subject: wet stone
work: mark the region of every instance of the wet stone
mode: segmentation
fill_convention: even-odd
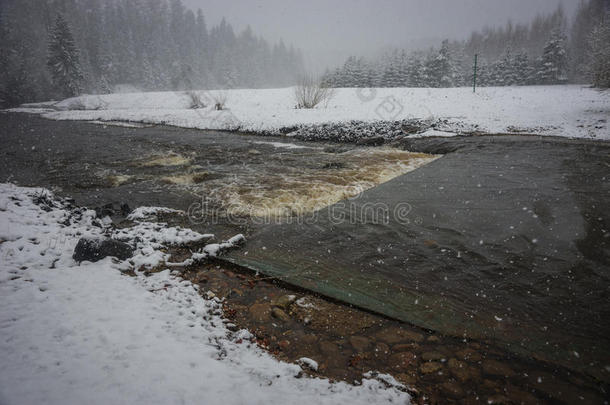
[[[499,376],[506,377],[511,377],[515,375],[515,372],[507,365],[498,361],[494,360],[488,360],[483,360],[482,366],[483,372],[489,375]]]
[[[273,317],[280,320],[284,322],[289,321],[290,319],[289,315],[281,309],[277,307],[273,307],[272,309],[272,313]]]
[[[458,382],[454,381],[447,381],[443,383],[442,383],[440,387],[441,391],[446,395],[449,397],[457,398],[461,398],[465,396],[465,393],[463,389]]]
[[[301,337],[301,340],[304,344],[311,345],[315,344],[317,341],[317,337],[314,335],[310,334],[306,334]]]
[[[339,353],[339,349],[337,345],[336,344],[332,342],[323,341],[319,343],[320,351],[324,354],[328,356],[332,356],[335,355]]]
[[[511,404],[511,401],[505,396],[500,394],[496,394],[487,398],[487,403],[490,404],[506,405]]]
[[[373,351],[375,356],[384,358],[390,354],[390,349],[388,345],[382,342],[378,342],[375,346]]]
[[[395,352],[411,351],[415,350],[415,351],[419,350],[420,346],[416,343],[409,343],[407,344],[400,344],[392,346],[392,351]]]
[[[421,358],[425,361],[440,361],[446,358],[446,357],[443,353],[437,352],[426,352],[421,355]]]
[[[400,382],[408,386],[414,386],[417,382],[417,378],[415,374],[403,373],[398,373],[400,374],[396,374],[395,378]]]
[[[274,306],[278,307],[282,309],[287,310],[290,306],[296,299],[296,295],[284,295],[271,302],[271,305]]]
[[[478,362],[482,360],[482,358],[481,354],[474,350],[470,348],[467,348],[460,351],[456,352],[456,356],[461,360],[472,362]]]
[[[252,319],[256,322],[265,322],[270,320],[271,309],[269,305],[264,303],[256,303],[249,307],[248,311]]]
[[[451,373],[454,376],[462,383],[473,379],[478,379],[479,375],[479,371],[476,369],[469,366],[466,362],[451,358],[448,363],[448,366]]]
[[[421,342],[424,340],[424,336],[421,334],[416,332],[405,330],[401,328],[395,327],[389,327],[383,329],[376,334],[377,338],[389,344],[394,344],[407,341],[414,342]]]
[[[400,353],[396,353],[391,356],[388,361],[388,365],[395,370],[407,370],[411,368],[416,364],[416,355],[411,352],[402,352]]]
[[[420,367],[420,371],[424,374],[428,374],[433,373],[440,371],[443,367],[442,363],[436,362],[425,362],[427,363],[423,363]]]
[[[348,339],[353,348],[357,350],[359,352],[363,352],[371,345],[371,341],[367,337],[359,336],[352,336]]]

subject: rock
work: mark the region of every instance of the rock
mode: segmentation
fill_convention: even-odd
[[[433,373],[440,371],[443,367],[442,363],[436,362],[425,362],[427,363],[423,363],[420,367],[420,371],[424,374],[428,374]]]
[[[376,334],[377,338],[389,344],[394,344],[405,341],[420,342],[424,341],[424,336],[421,334],[416,332],[405,330],[401,328],[397,327],[388,327],[383,329]]]
[[[130,214],[131,210],[130,206],[126,203],[122,203],[120,206],[120,209],[121,215],[126,217],[127,216]]]
[[[448,366],[451,373],[462,383],[472,379],[478,379],[480,373],[478,369],[473,368],[469,366],[466,362],[451,358],[448,363]]]
[[[290,320],[290,318],[288,314],[278,307],[273,307],[272,309],[272,313],[273,317],[282,321],[285,322]]]
[[[324,334],[330,333],[337,336],[346,337],[356,335],[360,335],[363,330],[375,325],[379,322],[377,317],[358,310],[339,305],[313,297],[308,297],[307,302],[304,303],[305,307],[299,304],[302,301],[298,299],[295,305],[291,306],[291,314],[298,320],[307,324],[311,330]],[[309,303],[313,306],[309,308]]]
[[[425,361],[439,361],[446,358],[447,357],[443,354],[438,352],[426,352],[421,355],[421,358]]]
[[[115,214],[115,210],[113,205],[114,204],[110,203],[100,207],[95,207],[94,209],[98,218],[103,218],[107,216],[112,216]]]
[[[471,362],[477,362],[481,361],[482,357],[478,352],[470,348],[467,348],[460,351],[456,352],[456,355],[459,359]]]
[[[325,355],[331,357],[338,354],[339,353],[339,349],[337,345],[335,343],[326,341],[323,341],[319,343],[320,351]]]
[[[385,139],[381,136],[373,136],[371,137],[364,137],[357,140],[356,143],[357,145],[374,146],[379,146],[384,144],[385,143]]]
[[[511,402],[508,398],[503,395],[499,394],[497,394],[487,398],[487,403],[490,404],[501,404],[506,405],[511,404]]]
[[[393,346],[392,349],[393,352],[398,352],[407,351],[418,350],[419,348],[419,344],[415,343],[408,343],[406,344],[398,344]]]
[[[362,336],[351,336],[349,339],[350,343],[354,349],[355,349],[359,352],[363,352],[369,347],[371,343],[370,339],[367,338]]]
[[[389,355],[390,349],[388,345],[382,342],[377,342],[374,348],[374,353],[375,357],[385,357]]]
[[[301,337],[302,342],[307,345],[313,345],[317,342],[317,338],[315,335],[311,334],[306,334]]]
[[[483,361],[482,366],[483,372],[489,375],[499,376],[506,377],[511,377],[515,375],[515,372],[507,365],[498,361],[488,359]]]
[[[263,303],[256,303],[252,305],[248,310],[250,315],[254,321],[259,322],[265,322],[270,320],[271,309],[269,304]]]
[[[426,340],[431,343],[438,343],[440,342],[440,338],[438,336],[432,335],[426,339]]]
[[[416,365],[416,355],[411,352],[402,352],[391,355],[388,361],[388,365],[393,369],[397,370],[401,370],[401,371],[410,369],[412,366]]]
[[[457,398],[461,398],[465,396],[465,392],[464,391],[458,383],[454,381],[447,381],[440,385],[440,387],[442,392],[446,395],[450,397]]]
[[[284,295],[271,302],[271,305],[278,307],[284,310],[288,310],[288,309],[292,303],[296,300],[296,296],[294,295]]]
[[[96,262],[108,256],[115,257],[121,260],[125,260],[133,256],[134,249],[128,244],[120,241],[108,238],[106,239],[81,238],[78,242],[74,250],[73,259],[78,262],[87,261]]]
[[[398,381],[408,386],[412,386],[417,384],[417,379],[416,375],[412,374],[402,373],[398,373],[395,377]]]

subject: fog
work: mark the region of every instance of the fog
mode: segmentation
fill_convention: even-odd
[[[310,68],[319,69],[340,64],[351,54],[369,56],[389,48],[398,47],[411,50],[435,46],[444,38],[465,39],[472,31],[488,26],[504,25],[509,19],[514,23],[527,23],[538,14],[552,12],[560,3],[571,18],[580,0],[425,0],[383,0],[379,1],[363,0],[311,0],[306,2],[298,0],[185,0],[185,4],[195,9],[201,8],[209,25],[215,25],[225,16],[237,31],[250,25],[254,32],[271,41],[282,39],[301,49]]]

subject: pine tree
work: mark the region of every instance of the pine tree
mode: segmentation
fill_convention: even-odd
[[[559,30],[553,31],[553,33],[544,48],[536,76],[538,84],[559,84],[567,82],[567,53],[565,47],[566,37]]]
[[[589,47],[590,49],[589,58],[591,62],[589,68],[591,73],[590,74],[593,84],[597,87],[601,87],[606,88],[610,87],[610,12],[608,12],[603,20],[594,27],[589,37]]]
[[[428,59],[426,66],[428,71],[429,81],[428,85],[431,87],[452,87],[456,85],[457,79],[457,72],[449,47],[449,40],[444,40],[441,45],[441,47],[436,55]]]
[[[514,83],[517,85],[525,85],[529,82],[531,74],[531,70],[528,57],[525,52],[520,52],[516,54],[513,60],[513,70],[515,77],[516,82]]]
[[[52,77],[53,83],[59,93],[63,96],[74,96],[80,94],[83,77],[79,60],[79,52],[76,46],[68,24],[62,16],[58,15],[53,28],[50,33],[49,40],[49,52],[47,65]]]

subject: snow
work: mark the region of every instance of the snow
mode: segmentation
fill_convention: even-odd
[[[151,222],[138,222],[134,227],[117,231],[99,224],[94,211],[73,207],[43,189],[23,188],[8,184],[0,184],[0,258],[0,365],[0,404],[163,404],[186,403],[226,404],[343,403],[365,404],[376,403],[408,403],[408,395],[400,384],[388,384],[386,380],[370,375],[359,387],[309,377],[295,378],[302,369],[297,365],[278,361],[251,342],[252,336],[246,331],[230,332],[223,323],[221,301],[217,298],[205,299],[200,296],[198,287],[180,278],[178,273],[167,269],[147,277],[136,269],[141,265],[156,266],[169,259],[169,255],[161,251],[162,241],[173,241],[180,236],[186,241],[200,239],[202,235],[177,229],[169,231],[172,237],[161,236],[169,227]],[[78,266],[72,258],[73,249],[80,237],[102,238],[106,236],[130,238],[136,249],[134,258],[124,262],[109,257],[95,263],[84,262]],[[135,269],[136,277],[124,275],[121,270]],[[238,235],[226,243],[243,243],[243,237]]]
[[[160,213],[165,214],[180,214],[185,215],[184,211],[163,207],[138,207],[131,212],[127,217],[127,219],[132,220],[136,220],[145,219],[150,217],[155,216]]]
[[[336,90],[334,98],[325,105],[314,109],[295,109],[294,88],[272,89],[244,89],[228,90],[227,110],[215,111],[208,91],[200,91],[202,99],[207,101],[207,108],[189,109],[189,98],[185,92],[155,92],[83,96],[58,102],[52,107],[63,111],[50,112],[32,107],[31,112],[41,113],[44,117],[62,120],[133,122],[149,124],[165,124],[192,128],[234,130],[273,133],[286,133],[284,129],[309,124],[336,123],[357,120],[366,122],[403,120],[413,118],[447,120],[450,125],[443,132],[459,132],[465,127],[491,133],[519,132],[533,134],[602,139],[610,139],[607,121],[610,110],[610,92],[575,85],[495,87],[478,88],[475,94],[471,88],[387,88],[365,89],[345,88]],[[28,111],[22,107],[15,111]],[[440,135],[432,131],[431,136]],[[455,125],[456,131],[450,130]]]
[[[294,143],[277,142],[255,141],[251,143],[258,144],[269,145],[274,147],[274,148],[295,149],[314,149],[314,148],[307,146],[294,144]]]

